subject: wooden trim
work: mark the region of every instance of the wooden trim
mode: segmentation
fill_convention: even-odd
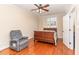
[[[42,30],[52,30],[57,31],[57,28],[45,28]]]

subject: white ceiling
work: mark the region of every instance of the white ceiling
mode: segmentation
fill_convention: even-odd
[[[33,13],[34,14],[41,15],[54,14],[66,14],[72,5],[70,4],[50,4],[49,8],[48,6],[49,12],[41,13],[41,14],[36,12],[32,12],[31,10],[37,8],[34,4],[17,4],[16,6],[23,8]],[[44,4],[43,3],[43,5],[44,5]]]

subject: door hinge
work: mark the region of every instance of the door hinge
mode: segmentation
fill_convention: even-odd
[[[69,42],[69,45],[71,45],[71,42]]]

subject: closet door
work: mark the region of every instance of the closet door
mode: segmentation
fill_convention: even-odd
[[[69,16],[69,48],[72,49],[73,49],[73,17],[72,12]]]
[[[69,34],[70,32],[69,36],[70,34],[69,39],[70,37],[69,41],[69,45],[71,49],[74,49],[75,47],[75,25],[76,13],[75,8],[73,9],[72,10],[69,17]]]
[[[76,48],[74,47],[75,45],[74,41],[75,43],[75,17],[76,19],[75,15],[76,17],[76,13],[75,9],[72,9],[72,11],[70,13],[63,17],[63,41],[66,46],[71,49],[72,49]]]
[[[63,19],[63,42],[69,49],[69,14],[68,14],[64,16]]]

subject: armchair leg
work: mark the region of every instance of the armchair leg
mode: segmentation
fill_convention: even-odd
[[[34,42],[35,44],[37,40],[34,40]]]

